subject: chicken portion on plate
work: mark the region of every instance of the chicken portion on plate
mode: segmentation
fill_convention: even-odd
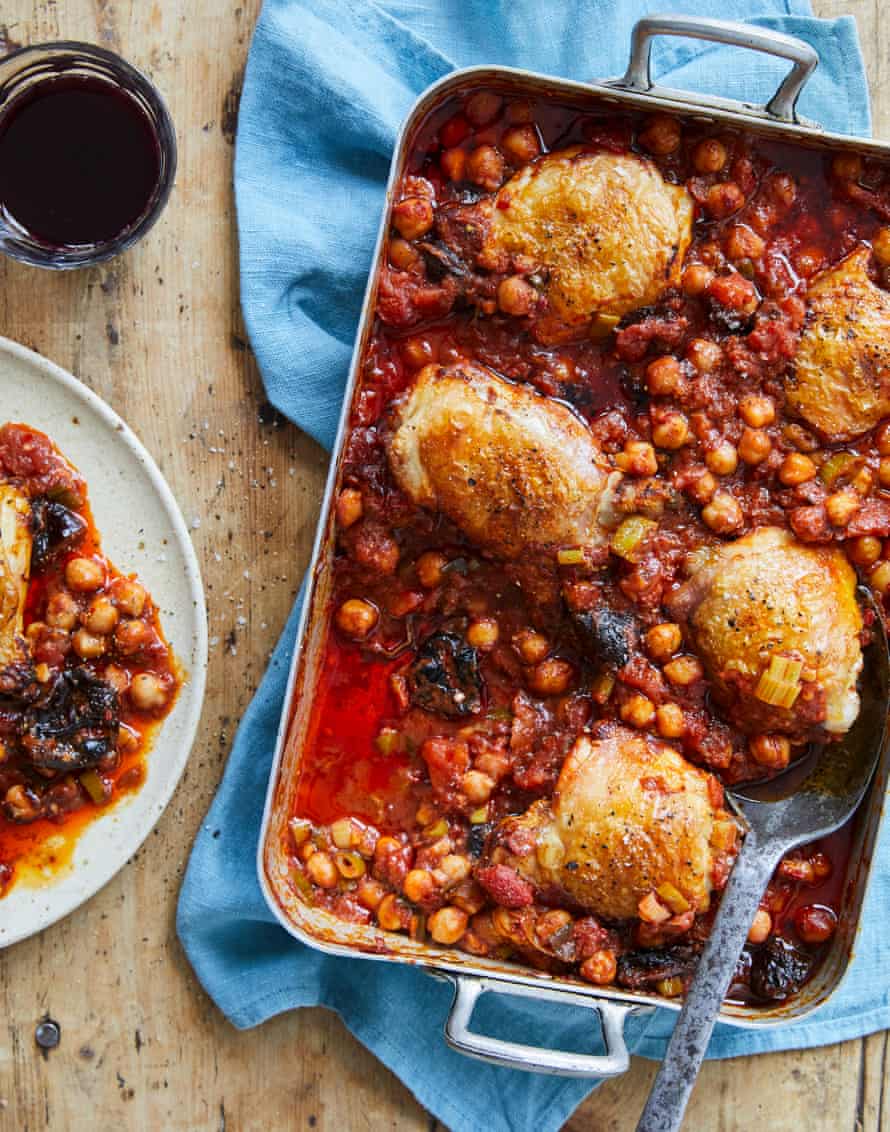
[[[712,889],[723,883],[739,837],[736,823],[722,807],[722,788],[713,776],[689,763],[669,744],[615,724],[597,739],[583,734],[575,742],[561,770],[553,799],[534,802],[526,813],[504,819],[493,836],[493,854],[535,886],[541,895],[567,897],[581,908],[607,920],[631,919],[647,912],[647,903],[667,901],[670,911],[691,921],[695,913],[708,909]]]
[[[24,611],[30,570],[32,539],[30,527],[31,509],[28,499],[12,485],[0,485],[0,669],[23,659],[26,654],[23,633]]]
[[[810,285],[808,317],[792,368],[785,382],[788,408],[833,441],[844,441],[865,433],[890,413],[890,294],[872,282],[868,273],[871,251],[861,245],[838,265],[823,273]]]
[[[564,547],[590,547],[602,544],[608,536],[602,524],[610,495],[610,468],[588,428],[569,408],[530,389],[504,380],[488,369],[470,362],[444,366],[432,364],[422,368],[412,388],[395,410],[393,431],[388,442],[388,460],[397,483],[418,505],[444,513],[477,545],[511,561],[531,550],[552,551]]]
[[[712,689],[732,722],[745,733],[777,731],[803,738],[818,737],[819,732],[846,733],[858,715],[859,701],[856,685],[863,661],[861,647],[862,615],[856,599],[856,575],[843,553],[835,548],[803,545],[784,529],[765,527],[733,542],[695,555],[692,575],[671,601],[672,614],[684,623],[711,680]]]
[[[654,165],[637,156],[588,151],[575,147],[552,153],[524,167],[498,191],[479,261],[501,272],[523,267],[524,273],[540,277],[539,287],[546,302],[537,327],[538,339],[553,341],[575,334],[599,314],[619,318],[632,310],[654,303],[668,286],[677,285],[692,233],[693,201],[684,187],[668,184]]]

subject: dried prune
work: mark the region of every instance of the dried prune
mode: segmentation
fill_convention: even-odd
[[[609,667],[622,668],[628,663],[639,642],[639,631],[634,616],[606,607],[575,613],[574,618],[584,643],[591,653],[591,658]]]
[[[114,687],[87,669],[82,667],[57,675],[48,685],[42,696],[23,714],[19,738],[22,747],[35,767],[49,771],[79,770],[94,766],[103,758],[116,749],[120,711],[119,697]]]
[[[31,517],[32,549],[32,566],[36,569],[41,568],[53,555],[61,550],[70,548],[82,537],[87,525],[84,519],[72,510],[60,503],[43,497],[32,500]]]
[[[426,711],[449,718],[459,718],[481,711],[483,683],[476,651],[455,633],[441,632],[431,635],[421,644],[408,674],[409,692],[412,704]]]
[[[632,989],[642,989],[649,988],[661,980],[678,977],[685,979],[693,974],[700,954],[700,947],[684,944],[671,947],[654,949],[646,949],[622,955],[618,961],[616,981],[619,985]]]
[[[758,997],[768,1000],[781,1000],[795,994],[808,979],[812,966],[812,958],[791,943],[778,936],[772,936],[753,955],[750,976],[750,988]]]

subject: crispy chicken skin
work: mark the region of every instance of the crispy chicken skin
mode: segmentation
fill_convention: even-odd
[[[397,483],[419,505],[445,513],[477,545],[511,561],[532,549],[552,549],[567,546],[593,546],[605,541],[598,514],[604,505],[610,468],[586,426],[567,407],[526,387],[510,383],[483,367],[468,362],[446,366],[432,365],[422,368],[412,388],[397,409],[388,447],[389,462]]]
[[[26,652],[23,639],[23,619],[31,561],[30,504],[25,496],[8,484],[0,487],[0,668],[21,660]]]
[[[890,294],[873,283],[867,273],[871,252],[861,245],[837,266],[821,274],[810,287],[808,317],[792,370],[785,382],[789,408],[833,441],[849,440],[871,429],[884,417],[890,415]]]
[[[605,919],[617,920],[637,917],[639,901],[665,884],[672,885],[697,912],[709,907],[715,852],[712,842],[716,821],[726,825],[731,819],[718,803],[723,792],[711,775],[692,765],[668,744],[620,726],[615,726],[596,740],[585,734],[577,739],[562,768],[552,802],[536,801],[524,815],[504,819],[495,835],[496,843],[515,850],[505,861],[540,890],[554,889],[567,895],[583,909]]]
[[[831,548],[801,545],[789,532],[776,528],[760,528],[743,538],[697,556],[695,571],[671,602],[673,616],[685,621],[697,652],[707,668],[716,695],[737,727],[744,732],[779,731],[804,737],[823,731],[840,734],[848,730],[859,712],[856,684],[862,665],[860,638],[862,619],[855,592],[856,575],[841,551]],[[769,705],[753,694],[774,656],[803,661],[798,697],[790,708]]]
[[[619,316],[656,301],[667,286],[677,284],[692,231],[693,203],[685,188],[668,184],[654,165],[636,156],[588,152],[576,147],[552,153],[521,169],[498,193],[480,261],[505,271],[515,264],[533,265],[542,276],[547,306],[535,334],[540,340],[558,340],[576,333],[598,314]]]

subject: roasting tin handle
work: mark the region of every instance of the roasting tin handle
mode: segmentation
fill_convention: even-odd
[[[612,1077],[623,1073],[629,1068],[629,1055],[623,1033],[624,1019],[637,1008],[605,999],[592,1000],[586,996],[566,990],[527,986],[482,978],[449,975],[455,984],[455,995],[445,1027],[445,1036],[449,1045],[463,1054],[505,1067],[571,1077]],[[599,1013],[606,1053],[602,1055],[576,1053],[542,1048],[486,1036],[470,1030],[469,1026],[478,998],[487,992],[573,1003]]]
[[[793,66],[763,111],[766,115],[792,124],[798,121],[795,106],[804,86],[818,65],[818,55],[814,48],[802,40],[777,32],[737,22],[678,15],[654,15],[638,20],[632,33],[630,60],[625,76],[612,85],[638,92],[667,95],[676,93],[658,87],[652,82],[650,68],[652,39],[657,35],[680,36],[757,50],[792,61]]]

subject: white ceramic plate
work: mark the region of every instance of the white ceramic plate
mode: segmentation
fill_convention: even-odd
[[[81,832],[70,867],[34,886],[30,879],[14,884],[0,903],[0,949],[30,936],[70,913],[107,883],[135,853],[161,816],[185,767],[196,732],[204,694],[207,659],[207,638],[205,602],[197,559],[176,500],[151,457],[126,424],[103,401],[67,372],[25,348],[0,336],[0,421],[24,422],[46,433],[84,476],[104,552],[123,573],[136,572],[158,605],[165,633],[187,675],[176,704],[158,732],[146,760],[147,777],[140,790],[118,802]]]

